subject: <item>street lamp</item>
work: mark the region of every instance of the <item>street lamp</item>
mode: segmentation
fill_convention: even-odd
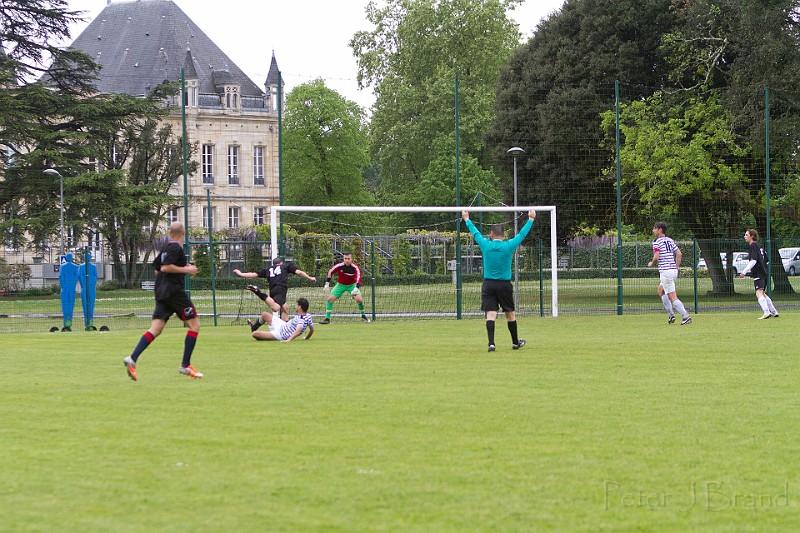
[[[513,157],[513,183],[514,207],[518,206],[518,184],[517,161],[517,157],[525,153],[523,149],[515,146],[507,150],[507,153]],[[519,287],[518,254],[515,249],[514,256],[514,275],[515,281],[514,285],[515,295],[515,308],[518,309],[519,305]],[[518,212],[514,211],[514,235],[518,234]]]
[[[63,256],[64,254],[64,243],[65,239],[64,226],[64,203],[63,180],[63,176],[55,169],[50,168],[43,171],[45,175],[54,176],[58,176],[60,183],[60,255]]]

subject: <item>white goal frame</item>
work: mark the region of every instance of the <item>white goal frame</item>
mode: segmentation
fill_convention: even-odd
[[[467,209],[470,213],[481,212],[526,212],[533,210],[550,213],[550,242],[552,297],[552,317],[558,317],[557,241],[556,220],[556,206],[450,206],[421,206],[417,207],[405,206],[273,206],[271,210],[271,252],[273,260],[277,255],[278,229],[278,213],[283,212],[388,212],[392,213],[403,212],[424,212],[428,213],[453,212],[459,213]]]

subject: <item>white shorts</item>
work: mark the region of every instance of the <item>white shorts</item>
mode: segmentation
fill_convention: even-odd
[[[269,326],[270,333],[278,340],[286,340],[281,333],[281,329],[288,323],[279,318],[277,314],[273,316],[272,322]]]
[[[679,270],[675,269],[660,271],[660,282],[666,294],[676,292],[676,287],[675,283],[678,276],[678,271]]]

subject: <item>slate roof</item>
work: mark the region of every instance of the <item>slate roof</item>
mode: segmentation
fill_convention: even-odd
[[[266,86],[270,86],[277,85],[279,76],[279,70],[276,59],[273,52],[270,66],[267,77],[265,83]],[[285,83],[281,84],[285,86]]]
[[[199,79],[199,93],[218,93],[215,84],[223,80],[227,83],[239,84],[241,96],[264,97],[264,92],[171,0],[138,0],[126,2],[112,2],[102,11],[72,43],[71,48],[82,50],[102,66],[97,86],[101,92],[130,94],[136,96],[145,94],[158,83],[180,79],[180,68],[185,67],[185,77]],[[193,57],[193,65],[185,64]]]

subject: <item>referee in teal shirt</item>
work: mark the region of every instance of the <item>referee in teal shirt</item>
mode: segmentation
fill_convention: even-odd
[[[491,226],[490,238],[483,237],[469,218],[469,212],[465,210],[461,215],[468,229],[481,249],[483,262],[484,280],[482,286],[482,299],[481,310],[485,312],[488,341],[488,351],[493,352],[496,348],[494,338],[496,316],[501,306],[505,314],[512,341],[512,349],[516,350],[525,345],[526,340],[518,338],[512,283],[511,284],[513,254],[516,249],[531,230],[536,214],[534,210],[528,212],[529,219],[516,236],[509,240],[504,240],[505,232],[502,224],[495,224]]]

